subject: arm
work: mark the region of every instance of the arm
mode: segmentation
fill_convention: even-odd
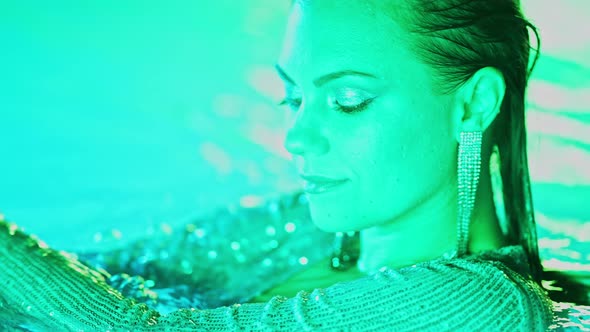
[[[546,312],[536,305],[542,303],[534,284],[502,270],[501,264],[471,260],[434,261],[398,270],[386,270],[371,276],[321,289],[317,289],[310,293],[300,292],[292,298],[275,297],[266,303],[240,304],[208,310],[183,309],[164,315],[124,297],[106,284],[103,276],[73,259],[44,246],[6,222],[0,222],[0,292],[0,316],[7,326],[25,326],[50,330],[113,330],[153,331],[157,330],[182,331],[251,329],[260,330],[339,330],[352,329],[375,330],[391,329],[404,330],[485,330],[492,326],[502,330],[542,330],[541,325],[535,325],[533,318],[542,324],[546,323]]]

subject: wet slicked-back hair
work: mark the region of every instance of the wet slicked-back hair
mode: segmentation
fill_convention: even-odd
[[[500,169],[504,185],[503,199],[506,211],[509,244],[522,244],[527,253],[533,278],[540,283],[542,268],[538,252],[537,238],[528,164],[525,113],[525,93],[528,80],[539,57],[539,49],[540,41],[537,28],[522,15],[519,0],[401,0],[387,2],[392,6],[404,6],[400,25],[412,35],[409,39],[412,48],[420,60],[432,66],[436,74],[435,82],[442,93],[451,93],[467,81],[480,69],[487,67],[494,67],[502,73],[506,84],[506,89],[500,112],[489,129],[492,142],[487,142],[497,145],[501,158]],[[531,47],[529,35],[529,27],[534,34],[538,45],[529,70],[529,58]],[[400,14],[400,8],[393,11]]]

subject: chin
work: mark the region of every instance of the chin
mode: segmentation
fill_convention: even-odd
[[[325,232],[329,232],[333,233],[340,232],[346,232],[357,231],[363,228],[362,219],[359,219],[360,216],[356,213],[356,206],[347,206],[348,203],[341,199],[333,199],[321,201],[312,199],[309,199],[309,211],[311,220],[317,228]]]
[[[342,232],[346,232],[357,231],[360,229],[357,227],[351,227],[354,225],[343,225],[341,219],[329,217],[315,217],[312,213],[311,219],[315,226],[322,231],[331,233]]]

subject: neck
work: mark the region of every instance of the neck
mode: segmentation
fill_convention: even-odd
[[[437,258],[457,248],[457,187],[455,178],[427,199],[403,214],[384,224],[360,231],[361,250],[358,268],[365,273],[375,272],[382,267],[398,268]],[[491,184],[488,167],[482,167],[474,208],[471,218],[468,253],[476,253],[481,251],[497,249],[504,245],[503,237],[499,227],[492,196]],[[482,165],[489,165],[489,159],[482,161]]]
[[[441,255],[455,248],[456,244],[456,231],[451,220],[456,220],[456,210],[445,208],[455,201],[456,194],[452,194],[449,190],[441,190],[426,201],[387,223],[360,231],[360,255],[358,267],[364,272],[369,273],[374,272],[384,266],[392,268],[398,268],[415,264],[419,262],[429,260]]]

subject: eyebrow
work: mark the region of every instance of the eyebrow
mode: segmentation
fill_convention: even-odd
[[[313,83],[317,88],[331,81],[342,77],[349,76],[360,76],[373,78],[377,78],[376,76],[369,73],[362,72],[353,70],[343,70],[335,72],[329,73],[315,79]],[[276,64],[275,69],[277,70],[278,74],[283,80],[295,85],[294,81],[285,71],[280,65]]]

